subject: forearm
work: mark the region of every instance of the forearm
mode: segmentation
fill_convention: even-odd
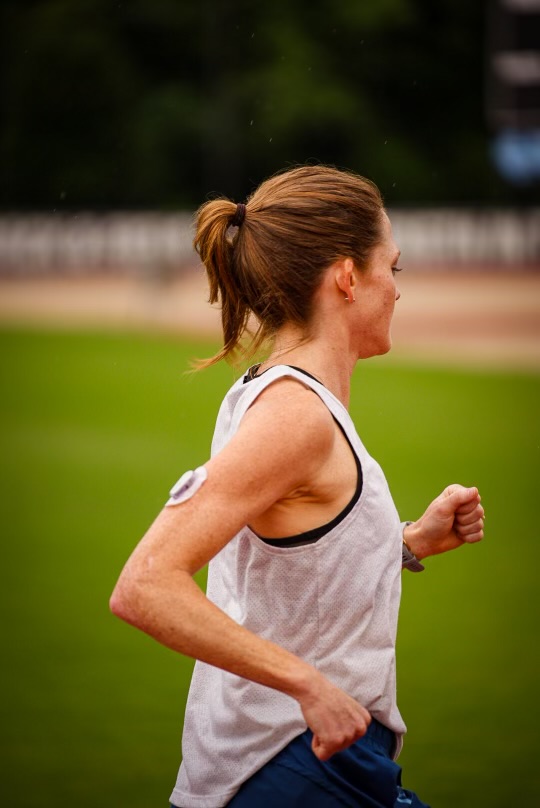
[[[128,584],[120,582],[111,599],[111,609],[115,614],[173,650],[285,693],[298,700],[307,695],[320,675],[314,668],[283,648],[256,635],[238,624],[210,601],[187,572],[178,571],[161,581],[141,584]]]

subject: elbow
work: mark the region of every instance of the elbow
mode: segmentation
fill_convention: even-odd
[[[119,582],[114,589],[109,601],[109,607],[112,614],[122,619],[126,619],[126,615],[129,610],[128,605],[129,601]]]
[[[114,589],[109,601],[109,607],[112,614],[126,622],[136,626],[140,623],[140,593],[136,592],[134,587],[127,584],[120,578]]]
[[[123,595],[120,590],[119,586],[117,585],[114,590],[109,600],[109,607],[112,614],[120,618],[122,618],[125,611],[125,599]]]

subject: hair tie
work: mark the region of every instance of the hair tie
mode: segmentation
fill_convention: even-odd
[[[244,220],[246,212],[246,205],[242,203],[238,203],[236,209],[233,219],[231,221],[231,226],[240,227]]]

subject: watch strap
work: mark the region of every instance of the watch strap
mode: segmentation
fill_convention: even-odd
[[[424,565],[419,561],[403,537],[402,548],[402,568],[405,568],[412,572],[420,572],[425,569]],[[403,531],[409,525],[413,523],[409,521],[402,524]]]

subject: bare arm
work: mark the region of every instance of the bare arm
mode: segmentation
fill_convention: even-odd
[[[239,530],[279,500],[311,482],[332,451],[335,432],[330,413],[314,394],[295,382],[280,382],[280,391],[270,387],[247,413],[237,434],[224,449],[207,463],[208,480],[191,500],[162,511],[128,560],[111,598],[111,608],[114,613],[174,650],[288,694],[299,702],[307,723],[314,732],[313,750],[322,760],[347,746],[366,732],[370,719],[366,709],[333,685],[314,668],[284,649],[254,634],[236,623],[207,599],[191,577],[225,546]]]

